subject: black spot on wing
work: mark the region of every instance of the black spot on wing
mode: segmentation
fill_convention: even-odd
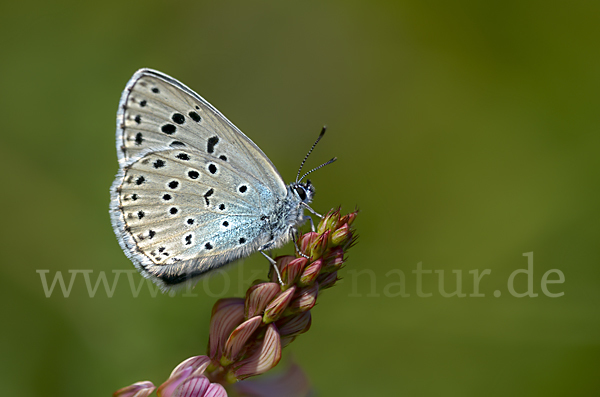
[[[171,124],[166,124],[161,127],[161,131],[166,134],[171,135],[175,133],[177,128],[176,127],[175,125]]]
[[[208,197],[209,197],[214,193],[214,189],[210,188],[204,195],[205,201],[206,201],[206,205],[209,206],[210,204]]]
[[[193,111],[192,111],[188,113],[189,117],[197,123],[201,121],[201,118],[199,114]]]
[[[219,138],[216,136],[212,136],[214,137],[210,137],[207,142],[207,152],[209,153],[213,153],[215,145],[219,142]]]
[[[174,122],[180,125],[184,124],[185,120],[185,116],[179,113],[174,113],[171,118],[173,121]]]

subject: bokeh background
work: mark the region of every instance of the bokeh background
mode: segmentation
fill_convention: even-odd
[[[152,295],[146,287],[134,298],[124,275],[110,299],[102,286],[92,299],[79,273],[67,299],[58,287],[46,298],[38,270],[46,269],[49,283],[60,270],[69,283],[69,270],[88,269],[93,284],[101,272],[132,268],[116,242],[108,216],[109,189],[117,169],[114,138],[116,106],[127,80],[139,67],[152,67],[180,79],[217,107],[265,151],[287,181],[292,181],[300,161],[324,123],[330,130],[309,161],[312,167],[336,154],[340,161],[311,176],[318,192],[313,207],[320,212],[339,205],[347,212],[359,206],[359,243],[350,253],[342,284],[324,293],[313,313],[313,328],[284,350],[284,361],[292,358],[305,369],[318,395],[479,396],[540,396],[591,395],[600,391],[599,248],[600,2],[522,1],[229,1],[57,1],[4,2],[0,7],[0,85],[2,192],[2,307],[0,383],[5,396],[109,396],[114,390],[139,380],[164,381],[176,363],[206,350],[210,309],[218,297],[240,295],[255,272],[265,274],[269,265],[257,254],[225,275],[198,285],[196,297]],[[414,271],[420,261],[424,269],[445,271],[445,289],[455,290],[454,270],[462,270],[462,292],[473,294],[472,270],[492,270],[481,282],[482,297],[441,297],[437,273],[424,276],[423,290],[433,294],[430,298],[417,297]],[[534,252],[533,288],[538,297],[513,297],[506,287],[511,272],[527,266],[526,252]],[[549,291],[565,295],[552,299],[541,292],[541,276],[551,268],[563,271],[565,283],[549,285]],[[406,276],[406,297],[394,295],[400,269]],[[528,289],[525,274],[516,277],[516,291]]]

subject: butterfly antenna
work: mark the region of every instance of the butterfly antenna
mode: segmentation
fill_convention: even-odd
[[[305,163],[308,158],[317,144],[325,134],[327,127],[328,126],[323,126],[322,130],[314,143],[311,148],[306,155],[302,162],[297,174],[296,183],[297,183],[303,179],[305,177],[298,179],[298,178]],[[309,173],[313,171],[315,170],[310,170]],[[308,173],[304,175],[306,176]],[[323,166],[326,164],[322,165]]]
[[[324,163],[317,167],[305,173],[298,181],[298,182],[302,180],[308,175],[313,172],[319,169],[336,161],[337,159],[337,157],[335,157],[333,158],[325,163]]]

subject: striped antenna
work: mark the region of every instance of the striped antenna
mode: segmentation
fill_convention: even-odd
[[[299,182],[312,172],[317,170],[336,161],[337,159],[337,157],[335,157],[333,158],[325,163],[324,163],[317,167],[305,173],[297,182]]]
[[[300,175],[302,169],[306,161],[310,155],[317,144],[325,134],[327,127],[328,126],[323,126],[322,130],[314,143],[309,151],[306,155],[302,162],[297,174],[296,183],[300,181],[307,175],[311,172],[315,170],[314,169],[305,174],[302,178],[298,179]],[[327,163],[329,163],[335,161],[335,160],[331,159],[334,160]],[[323,166],[327,164],[322,165]],[[319,168],[322,166],[318,167]]]

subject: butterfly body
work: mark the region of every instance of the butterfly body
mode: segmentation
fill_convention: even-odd
[[[305,220],[303,211],[313,199],[314,189],[310,182],[296,182],[286,185],[271,161],[254,143],[205,100],[180,82],[158,71],[142,68],[131,78],[122,95],[117,116],[117,147],[120,169],[112,186],[110,212],[114,230],[121,247],[141,273],[165,289],[175,287],[231,262],[256,252],[279,247],[290,241],[292,231]]]

